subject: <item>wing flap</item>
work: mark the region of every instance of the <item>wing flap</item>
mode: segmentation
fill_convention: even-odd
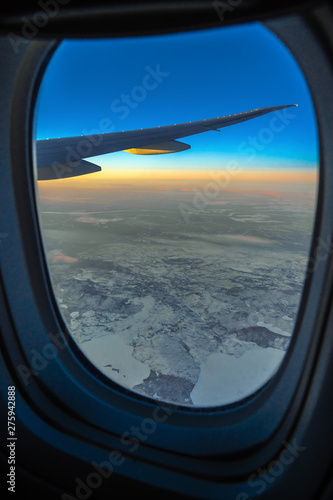
[[[77,162],[61,163],[54,163],[53,165],[40,168],[37,169],[38,176],[38,180],[53,180],[63,178],[73,177],[101,171],[101,167],[85,160],[78,160]]]

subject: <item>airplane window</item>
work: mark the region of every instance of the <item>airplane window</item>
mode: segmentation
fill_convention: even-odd
[[[289,346],[295,325],[304,282],[315,263],[308,262],[316,205],[319,156],[316,119],[308,85],[296,61],[281,41],[260,22],[245,25],[178,34],[104,40],[68,40],[61,43],[45,71],[36,106],[35,166],[37,201],[44,244],[55,296],[69,332],[85,356],[110,380],[145,397],[194,408],[232,404],[256,392],[276,373]]]

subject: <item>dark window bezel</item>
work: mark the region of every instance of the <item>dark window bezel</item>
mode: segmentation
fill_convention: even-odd
[[[33,169],[25,169],[26,164],[32,166],[33,149],[31,141],[34,106],[37,88],[48,58],[56,46],[53,42],[31,41],[22,60],[11,101],[10,146],[9,157],[12,169],[3,176],[8,195],[2,199],[9,237],[4,243],[1,250],[2,266],[1,270],[3,286],[6,291],[6,302],[15,332],[15,337],[4,339],[12,360],[11,373],[26,400],[30,401],[38,415],[42,415],[52,424],[59,427],[58,416],[66,434],[87,440],[85,432],[89,429],[89,441],[101,447],[120,449],[126,454],[129,449],[119,444],[119,436],[133,425],[139,425],[143,418],[150,418],[155,405],[153,401],[124,390],[120,391],[102,376],[92,370],[68,336],[70,348],[66,349],[25,386],[17,374],[18,365],[32,366],[33,349],[40,353],[49,340],[48,332],[67,334],[51,288],[39,228],[35,205]],[[246,402],[231,408],[193,411],[185,408],[177,409],[167,405],[173,412],[167,422],[159,427],[147,442],[142,442],[136,456],[137,460],[146,461],[148,449],[155,462],[192,475],[196,474],[219,481],[244,477],[278,453],[284,439],[288,438],[301,413],[310,386],[311,376],[319,355],[318,348],[329,302],[329,294],[332,281],[332,260],[330,255],[326,261],[320,261],[315,272],[311,274],[305,286],[298,323],[299,332],[295,336],[278,374],[255,396]],[[332,242],[333,212],[333,173],[330,166],[333,153],[329,135],[330,127],[330,104],[325,98],[322,81],[326,78],[325,88],[327,93],[333,79],[327,57],[312,33],[309,21],[306,25],[307,53],[312,52],[312,62],[302,60],[302,54],[296,55],[310,85],[317,114],[321,149],[321,169],[316,226],[312,248],[313,255],[319,237]],[[288,44],[301,49],[297,31],[306,22],[293,18],[266,23]],[[313,61],[326,67],[327,75],[321,75],[318,82],[311,73]],[[18,297],[17,290],[22,288],[22,295]],[[311,20],[311,28],[315,27],[315,20]]]

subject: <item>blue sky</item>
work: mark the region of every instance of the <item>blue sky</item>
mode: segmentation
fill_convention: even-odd
[[[187,152],[152,157],[131,155],[123,151],[96,158],[96,162],[106,168],[131,164],[133,169],[153,165],[163,169],[171,168],[196,169],[206,168],[208,163],[213,168],[236,157],[249,169],[272,167],[276,169],[315,168],[318,158],[316,123],[311,99],[306,82],[296,62],[280,41],[262,25],[256,23],[248,25],[153,37],[127,38],[109,40],[89,40],[65,41],[58,48],[45,73],[38,101],[36,127],[36,139],[88,134],[97,131],[121,131],[211,118],[262,107],[289,104],[299,104],[291,112],[293,116],[280,132],[267,132],[271,127],[272,114],[242,124],[182,139],[192,146]],[[263,137],[266,142],[259,141],[254,154],[247,153],[250,139]]]

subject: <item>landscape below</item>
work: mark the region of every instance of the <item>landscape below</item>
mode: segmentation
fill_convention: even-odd
[[[54,292],[64,319],[73,338],[87,358],[112,381],[137,393],[161,401],[193,407],[208,407],[233,403],[255,392],[276,372],[290,343],[296,320],[306,272],[314,218],[315,195],[252,191],[225,191],[201,204],[193,202],[196,191],[175,189],[157,190],[124,188],[90,195],[88,190],[72,200],[59,196],[45,196],[41,187],[40,210],[42,230]]]

